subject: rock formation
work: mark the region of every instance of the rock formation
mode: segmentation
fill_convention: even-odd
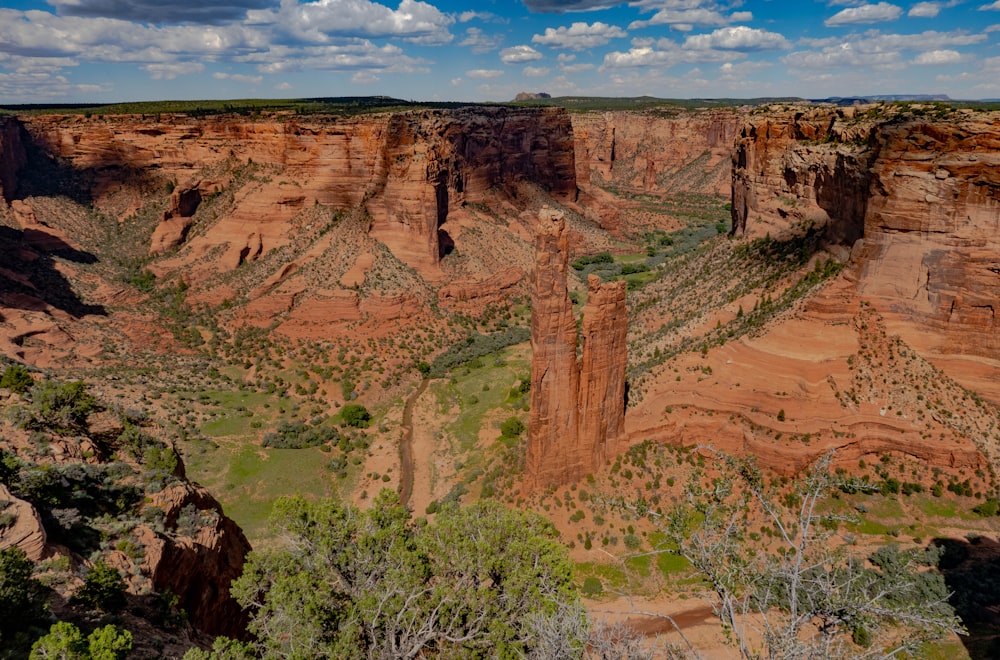
[[[15,192],[17,181],[16,177],[17,171],[26,163],[26,155],[22,139],[23,129],[19,120],[9,116],[0,116],[0,205],[10,202]]]
[[[1000,114],[959,110],[942,117],[930,117],[930,109],[907,111],[886,105],[867,108],[821,109],[761,113],[751,118],[741,130],[733,158],[733,230],[751,236],[790,234],[809,224],[824,227],[831,249],[850,256],[856,271],[858,293],[874,303],[885,316],[890,330],[940,364],[973,356],[1000,360],[1000,339],[996,310],[1000,271]],[[993,370],[961,381],[1000,400]]]
[[[131,116],[95,118],[47,116],[5,121],[19,131],[23,120],[35,146],[92,176],[97,205],[105,203],[100,191],[116,189],[130,172],[153,173],[178,181],[190,181],[213,167],[233,170],[246,163],[279,175],[281,180],[247,188],[235,201],[234,210],[188,244],[197,257],[224,245],[228,250],[220,265],[229,269],[289,243],[290,221],[301,211],[317,203],[348,211],[364,203],[371,216],[370,234],[387,245],[396,257],[424,274],[434,274],[441,255],[450,245],[445,224],[450,210],[461,204],[480,202],[488,191],[530,181],[547,189],[555,197],[572,202],[576,195],[572,126],[567,112],[556,108],[469,107],[452,110],[428,110],[345,118],[265,118],[257,120],[231,117],[196,118],[164,115],[154,120]],[[195,203],[184,210],[181,196],[195,194],[195,187],[179,188],[149,250],[155,254],[171,249],[183,241]],[[0,187],[10,188],[4,176],[17,170],[17,160],[0,171]]]
[[[624,430],[626,338],[625,282],[600,283],[599,277],[593,276],[588,280],[588,298],[583,321],[583,363],[577,359],[578,332],[567,285],[568,251],[568,234],[563,213],[544,208],[540,211],[535,244],[536,263],[532,275],[532,304],[531,333],[532,355],[531,398],[525,484],[529,489],[576,480],[593,471],[617,451],[617,441]]]

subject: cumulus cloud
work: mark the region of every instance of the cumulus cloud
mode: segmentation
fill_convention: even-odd
[[[727,62],[745,58],[744,53],[727,50],[721,50],[708,47],[696,48],[682,47],[674,41],[665,38],[654,42],[650,40],[633,40],[633,47],[626,52],[617,51],[606,54],[600,69],[604,71],[625,68],[658,67],[664,68],[683,63]]]
[[[915,64],[922,65],[943,65],[961,62],[962,56],[958,51],[946,49],[925,51],[921,53],[913,60]]]
[[[736,12],[727,16],[717,10],[703,7],[675,9],[662,9],[647,20],[635,21],[629,25],[629,29],[637,29],[651,26],[668,25],[680,30],[688,31],[694,26],[714,27],[727,25],[734,22],[743,22],[752,20],[753,14],[747,11]]]
[[[877,4],[866,4],[845,9],[824,21],[825,26],[831,27],[847,25],[867,24],[895,20],[902,14],[902,8],[884,1]]]
[[[688,37],[685,42],[685,47],[702,50],[709,49],[715,49],[749,51],[776,50],[785,49],[790,46],[790,42],[781,34],[744,26],[737,26],[718,29],[708,34],[701,34]]]
[[[505,73],[501,70],[489,69],[476,69],[472,70],[466,71],[465,75],[470,78],[477,79],[491,79],[499,77]]]
[[[466,29],[466,38],[459,43],[460,46],[470,47],[474,53],[481,54],[498,49],[502,44],[505,37],[501,34],[489,34],[478,28],[472,27]]]
[[[273,0],[170,0],[165,2],[160,0],[47,0],[61,15],[87,17],[102,17],[156,24],[217,24],[242,19],[249,10],[265,9],[273,5]]]
[[[449,43],[453,39],[448,28],[455,20],[428,3],[417,0],[401,0],[397,10],[368,0],[316,0],[312,2],[301,2],[297,0],[284,0],[278,9],[248,11],[246,24],[267,26],[296,40],[317,43],[326,43],[337,37],[370,37],[374,38],[399,37],[430,44]]]
[[[986,35],[957,31],[947,32],[927,31],[916,34],[884,34],[877,30],[871,30],[861,35],[855,35],[833,42],[828,42],[817,50],[792,52],[781,60],[787,65],[799,69],[830,69],[839,68],[876,69],[897,69],[905,65],[901,54],[905,51],[928,50],[944,50],[950,47],[970,46],[986,40]]]
[[[262,76],[251,76],[243,74],[232,74],[221,72],[217,72],[213,74],[214,79],[225,80],[231,80],[235,82],[254,84],[258,84],[262,82],[263,78]]]
[[[524,45],[519,45],[500,50],[500,57],[503,62],[507,64],[522,63],[542,59],[542,54],[530,46]]]
[[[620,27],[599,22],[588,24],[584,22],[574,22],[569,27],[563,26],[556,28],[546,28],[544,34],[537,34],[532,37],[532,42],[550,47],[577,50],[582,50],[605,45],[612,39],[626,37],[627,33]]]
[[[939,3],[933,2],[918,2],[908,11],[907,15],[910,17],[934,18],[939,14],[941,7]]]

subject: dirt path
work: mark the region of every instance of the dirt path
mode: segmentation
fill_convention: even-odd
[[[413,411],[416,400],[422,395],[428,386],[430,379],[424,378],[416,390],[410,395],[405,404],[403,413],[402,426],[404,432],[400,442],[400,500],[404,506],[408,504],[412,495],[414,478],[413,443]]]

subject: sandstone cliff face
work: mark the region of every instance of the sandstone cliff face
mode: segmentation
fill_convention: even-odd
[[[181,116],[162,116],[154,120],[124,115],[93,120],[80,117],[41,117],[24,120],[36,146],[92,175],[96,204],[101,205],[102,195],[129,180],[134,184],[153,177],[189,182],[212,168],[232,170],[238,162],[273,169],[276,182],[241,190],[233,210],[190,243],[192,251],[200,256],[220,247],[227,249],[221,264],[230,269],[289,242],[289,222],[303,210],[317,203],[348,211],[364,203],[371,215],[371,234],[389,247],[397,258],[422,272],[433,274],[442,253],[451,246],[444,226],[450,210],[466,202],[478,202],[488,190],[529,180],[545,187],[557,198],[574,200],[576,191],[572,130],[568,114],[558,109],[466,108],[340,118],[271,117],[259,120],[225,117],[200,120]],[[186,240],[185,213],[171,210],[154,238],[153,253],[173,249]],[[174,193],[191,192],[192,185]]]
[[[617,451],[617,443],[623,431],[627,317],[625,307],[625,282],[602,283],[595,275],[588,280],[588,301],[585,308],[583,327],[584,348],[582,365],[577,358],[577,326],[567,288],[568,234],[563,214],[544,208],[540,214],[535,243],[536,264],[532,274],[532,314],[531,333],[532,355],[531,395],[525,484],[530,489],[576,480],[595,470]]]
[[[572,119],[575,142],[576,176],[581,188],[608,185],[647,193],[688,192],[728,194],[730,182],[730,158],[734,137],[743,120],[741,114],[730,109],[676,114],[621,112],[573,114]]]
[[[883,312],[892,331],[939,361],[968,355],[1000,360],[1000,341],[995,311],[1000,285],[1000,238],[1000,114],[959,111],[941,119],[879,107],[864,109],[773,112],[751,118],[740,132],[733,159],[733,230],[751,236],[787,234],[805,222],[827,227],[828,242],[845,257],[850,248],[859,293]],[[992,377],[976,376],[962,382],[997,396]]]

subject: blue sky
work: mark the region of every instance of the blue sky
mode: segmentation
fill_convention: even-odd
[[[1000,0],[897,1],[831,0],[764,1],[664,0],[488,0],[472,3],[449,0],[0,0],[0,103],[129,101],[134,100],[382,95],[418,100],[505,101],[520,91],[543,91],[555,95],[694,97],[829,96],[936,93],[967,99],[1000,97]]]

